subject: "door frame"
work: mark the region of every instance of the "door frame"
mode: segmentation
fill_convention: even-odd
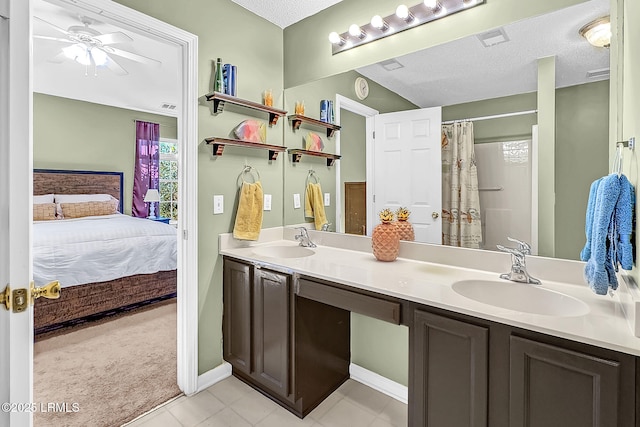
[[[180,104],[181,108],[177,115],[178,122],[177,137],[181,144],[179,152],[179,180],[178,185],[180,214],[177,226],[178,231],[177,322],[177,380],[179,388],[188,396],[197,392],[198,370],[198,236],[197,224],[198,164],[197,158],[198,148],[197,114],[198,98],[198,36],[110,0],[46,0],[67,9],[90,14],[100,13],[102,19],[134,32],[143,32],[159,39],[179,46],[182,60],[178,78],[181,91]]]
[[[365,129],[366,138],[365,142],[366,158],[366,200],[372,200],[375,186],[373,169],[374,163],[374,117],[379,114],[379,111],[339,94],[336,94],[335,105],[335,117],[337,123],[341,123],[340,112],[343,109],[365,117],[366,122]],[[342,213],[341,163],[339,160],[336,164],[336,232],[344,233]],[[366,217],[367,227],[366,234],[371,237],[373,226],[373,203],[367,203],[367,213]],[[340,155],[341,147],[340,132],[336,132],[336,154]]]

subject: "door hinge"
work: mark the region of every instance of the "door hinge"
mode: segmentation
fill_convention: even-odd
[[[184,229],[182,235],[183,233],[183,240],[188,240],[188,230]]]
[[[375,204],[375,195],[373,195],[373,201]]]
[[[375,139],[375,131],[373,131],[373,139]]]
[[[30,303],[32,304],[37,298],[43,297],[49,299],[56,299],[60,297],[60,285],[58,281],[54,281],[42,287],[35,287],[32,281],[29,288],[29,289],[22,288],[11,290],[9,284],[0,294],[0,305],[4,305],[7,310],[10,310],[14,313],[19,313],[25,311]]]

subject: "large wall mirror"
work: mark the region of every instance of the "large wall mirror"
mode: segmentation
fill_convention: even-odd
[[[609,14],[609,0],[593,0],[548,14],[513,23],[491,32],[469,37],[348,72],[285,89],[285,109],[293,111],[295,103],[305,101],[305,115],[316,118],[320,117],[320,99],[347,99],[347,105],[362,105],[361,110],[348,106],[335,112],[341,129],[338,136],[328,138],[323,130],[303,126],[294,131],[290,125],[285,128],[284,145],[290,148],[304,148],[305,140],[311,132],[322,137],[325,152],[341,154],[339,165],[328,166],[324,158],[305,157],[294,163],[290,155],[284,163],[284,225],[314,224],[305,219],[304,202],[305,185],[311,179],[320,182],[324,193],[330,193],[329,206],[325,206],[330,231],[366,234],[373,224],[362,224],[366,204],[371,202],[364,187],[371,185],[372,172],[367,162],[367,115],[441,106],[443,122],[465,119],[501,115],[505,117],[473,121],[476,159],[480,191],[483,241],[481,248],[492,250],[497,243],[510,245],[505,236],[536,242],[536,228],[541,219],[552,217],[554,233],[547,245],[540,247],[539,255],[577,260],[584,241],[584,218],[590,183],[609,172],[609,50],[591,46],[577,32],[583,25],[595,19]],[[538,109],[538,59],[555,56],[555,163],[537,162],[536,114],[531,112]],[[547,175],[554,175],[555,207],[537,206],[537,180]],[[363,99],[356,97],[355,80],[363,76],[369,83],[369,95]],[[408,165],[402,172],[407,185],[411,185],[411,171]],[[294,194],[301,196],[301,208],[294,206]]]

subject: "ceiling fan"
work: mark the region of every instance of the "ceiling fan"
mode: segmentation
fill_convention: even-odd
[[[34,18],[66,36],[66,38],[37,35],[33,35],[34,38],[53,41],[68,44],[62,51],[48,61],[60,63],[66,59],[72,60],[85,66],[86,75],[90,66],[94,65],[94,72],[97,76],[97,67],[105,67],[118,75],[125,75],[129,73],[112,56],[117,56],[148,65],[155,66],[161,65],[160,61],[112,46],[113,44],[132,43],[133,39],[121,31],[103,34],[89,26],[95,22],[86,17],[81,17],[82,25],[73,25],[66,30],[34,15]]]

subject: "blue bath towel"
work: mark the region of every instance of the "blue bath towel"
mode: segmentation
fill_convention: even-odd
[[[611,174],[592,183],[587,211],[585,231],[587,236],[587,244],[581,253],[581,259],[588,262],[585,268],[585,279],[593,291],[597,294],[603,295],[607,294],[609,287],[616,290],[617,284],[616,272],[619,264],[624,270],[632,269],[633,259],[630,237],[632,229],[634,200],[634,189],[624,175]]]
[[[588,261],[591,255],[592,227],[595,203],[597,195],[597,190],[599,185],[603,178],[599,178],[593,182],[591,186],[589,195],[587,208],[586,213],[585,230],[586,238],[586,243],[584,247],[581,252],[580,256],[582,261]]]

